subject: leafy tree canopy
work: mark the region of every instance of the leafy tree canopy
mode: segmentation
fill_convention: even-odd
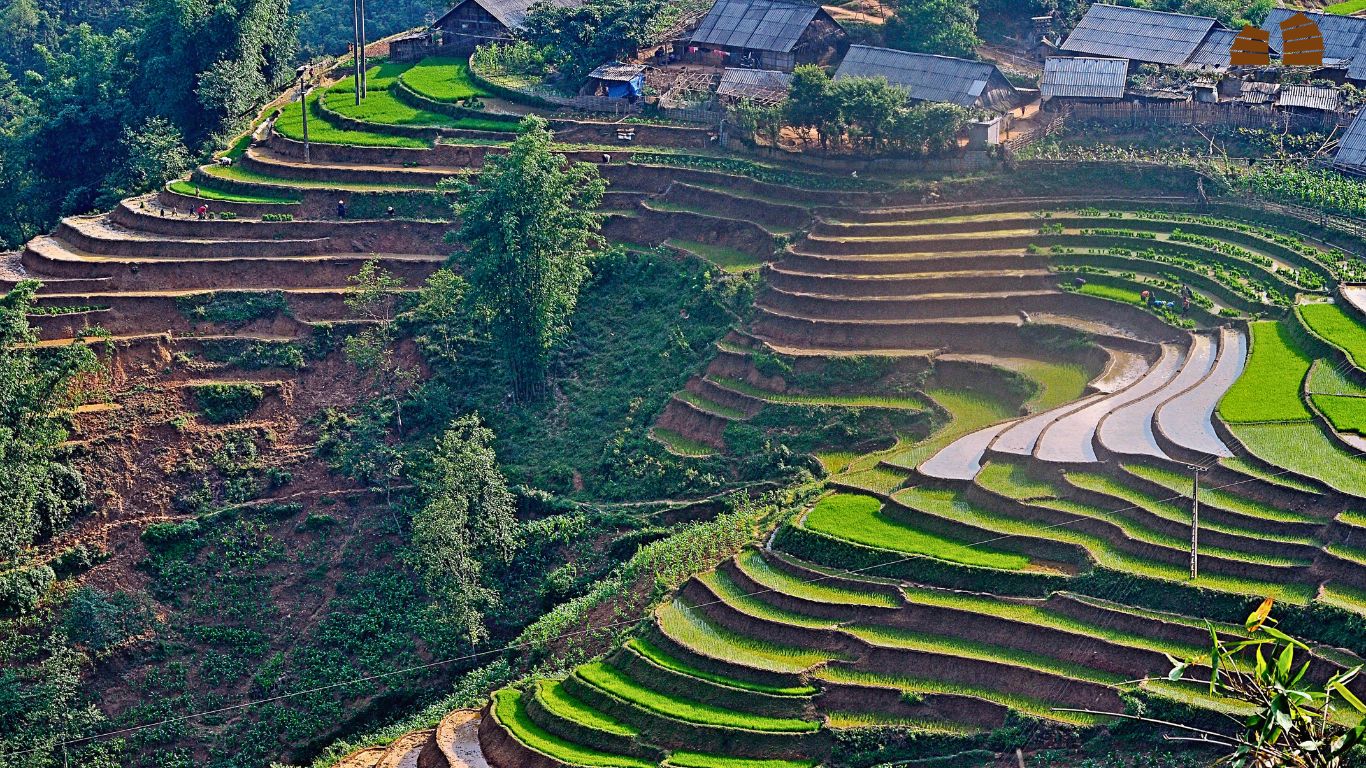
[[[532,115],[523,121],[520,134],[504,155],[489,157],[476,184],[459,180],[455,213],[462,223],[454,238],[468,249],[457,257],[467,265],[469,288],[466,294],[473,318],[503,353],[513,378],[515,395],[522,400],[537,399],[544,389],[551,351],[564,339],[592,258],[598,253],[602,217],[596,211],[607,185],[593,166],[571,162],[551,149],[552,135],[545,120]]]

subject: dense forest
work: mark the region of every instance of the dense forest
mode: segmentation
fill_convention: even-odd
[[[55,224],[58,217],[109,206],[121,198],[186,169],[246,121],[267,97],[289,81],[302,58],[344,51],[350,39],[351,5],[337,0],[156,0],[97,2],[82,0],[7,0],[0,4],[0,182],[0,248],[13,247]],[[444,4],[430,0],[407,0],[397,3],[372,4],[368,33],[374,38],[419,24]]]

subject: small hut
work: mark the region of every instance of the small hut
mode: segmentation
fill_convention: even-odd
[[[731,104],[743,101],[748,101],[767,106],[783,101],[787,96],[792,78],[791,74],[773,70],[762,70],[731,68],[725,68],[716,93],[722,102]]]
[[[834,75],[836,79],[852,77],[884,77],[889,83],[906,88],[912,100],[951,103],[970,108],[979,108],[1002,113],[1009,112],[1019,106],[1022,100],[1020,92],[1009,82],[996,66],[990,63],[936,55],[916,53],[884,48],[854,45],[850,49]]]
[[[1342,95],[1338,88],[1304,85],[1283,85],[1276,102],[1276,107],[1296,111],[1318,111],[1339,112],[1342,107]]]
[[[580,95],[595,96],[616,99],[623,99],[633,103],[639,99],[642,94],[645,83],[644,66],[614,62],[609,62],[594,69],[588,74],[586,82],[580,91]]]

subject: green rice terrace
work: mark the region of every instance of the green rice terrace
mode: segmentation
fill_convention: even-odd
[[[890,733],[910,734],[922,756],[960,755],[939,765],[989,765],[1020,743],[1075,746],[1120,725],[1099,712],[1136,711],[1213,723],[1232,706],[1201,687],[1167,681],[1169,658],[1200,654],[1214,630],[1238,638],[1247,612],[1271,595],[1283,628],[1312,644],[1314,675],[1356,664],[1366,652],[1366,291],[1365,242],[1303,220],[1197,194],[1193,176],[1160,178],[1121,166],[1040,171],[955,185],[929,204],[919,180],[822,174],[724,154],[703,129],[639,123],[627,143],[618,124],[551,116],[559,151],[595,165],[609,184],[602,206],[605,238],[703,280],[748,281],[753,303],[709,328],[700,364],[682,372],[639,418],[660,456],[724,477],[727,466],[778,445],[812,477],[774,529],[661,598],[607,653],[553,665],[403,735],[390,732],[333,763],[337,766],[798,768],[846,764]],[[311,344],[333,326],[370,322],[351,301],[353,275],[372,258],[411,289],[448,260],[449,177],[477,178],[485,158],[503,151],[518,125],[455,59],[375,66],[367,100],[355,106],[347,79],[320,87],[259,127],[228,164],[215,164],[101,215],[69,218],[16,253],[5,281],[42,279],[35,324],[43,344],[60,345],[101,328],[130,372],[175,368],[177,353],[209,343]],[[267,362],[259,370],[233,363],[228,374],[175,377],[187,396],[218,403],[224,421],[262,420],[295,392],[300,371]],[[1199,577],[1189,576],[1192,466],[1201,468]],[[121,427],[86,413],[87,442]],[[305,162],[300,109],[309,110],[310,160]]]

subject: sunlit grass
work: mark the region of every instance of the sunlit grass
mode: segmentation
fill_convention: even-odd
[[[1307,421],[1313,416],[1300,399],[1301,388],[1312,362],[1291,335],[1286,321],[1259,321],[1251,324],[1252,350],[1243,373],[1218,404],[1219,415],[1228,423],[1244,423],[1274,421]]]
[[[850,407],[871,407],[912,410],[923,410],[926,406],[920,399],[907,396],[888,396],[872,394],[806,394],[780,393],[758,387],[741,380],[720,376],[711,376],[711,380],[725,388],[753,397],[775,403],[786,404]]]
[[[1028,568],[1029,560],[1023,556],[977,547],[913,528],[886,513],[881,502],[873,497],[849,494],[836,494],[823,499],[804,517],[803,526],[818,533],[867,546],[909,554],[918,554],[953,562],[984,567],[1017,570]]]
[[[262,194],[247,194],[223,191],[187,180],[177,180],[168,183],[168,189],[178,194],[210,200],[251,204],[271,204],[290,205],[300,203],[299,199],[282,193],[278,195]]]
[[[762,600],[762,595],[755,595],[739,586],[726,573],[714,571],[697,576],[699,581],[708,586],[727,605],[741,613],[761,619],[806,628],[820,629],[834,627],[839,623],[835,620],[810,616],[785,609]]]
[[[1201,487],[1201,504],[1254,518],[1290,523],[1318,523],[1317,518],[1290,510],[1285,510],[1219,488]],[[1143,464],[1126,464],[1122,468],[1130,474],[1166,488],[1178,495],[1189,497],[1192,490],[1192,480],[1189,475],[1172,470]]]
[[[621,736],[633,737],[639,734],[637,730],[625,724],[573,697],[558,680],[540,680],[535,683],[535,695],[543,707],[551,713],[563,719],[594,729]]]
[[[1358,496],[1366,496],[1366,462],[1342,446],[1334,442],[1314,423],[1229,425],[1231,429],[1248,450],[1265,462],[1323,482],[1341,491]]]
[[[651,762],[637,758],[612,754],[573,743],[547,732],[530,719],[522,702],[523,693],[515,689],[502,689],[493,693],[493,714],[499,724],[503,725],[514,738],[534,750],[572,765],[594,768],[653,768]]]
[[[668,245],[696,255],[706,260],[728,272],[746,272],[758,269],[763,263],[761,259],[733,248],[718,245],[708,244],[687,240],[673,238],[665,241]]]
[[[466,59],[458,57],[434,57],[424,58],[401,74],[400,78],[412,91],[435,101],[453,103],[465,100],[472,97],[485,97],[487,93],[471,79]]]
[[[831,653],[770,643],[743,636],[712,624],[693,608],[676,599],[657,611],[659,629],[672,641],[703,656],[771,672],[797,673],[831,658]]]
[[[815,581],[799,578],[788,572],[771,566],[757,550],[749,549],[737,556],[735,560],[737,567],[756,583],[780,593],[818,602],[857,606],[884,607],[899,607],[901,602],[894,596],[872,591],[859,591],[832,581]]]
[[[679,659],[644,637],[636,637],[626,643],[626,647],[652,662],[668,670],[724,686],[774,695],[801,697],[817,693],[813,686],[795,686],[791,687],[771,686],[721,675],[699,668]]]
[[[1366,369],[1366,327],[1339,305],[1331,303],[1314,303],[1301,305],[1296,308],[1306,325],[1318,335],[1345,352],[1354,365],[1360,369]]]
[[[672,718],[698,724],[758,731],[790,733],[809,733],[819,729],[820,723],[798,718],[767,716],[729,709],[662,693],[643,684],[622,671],[600,662],[581,665],[573,674],[592,686],[649,711]]]

